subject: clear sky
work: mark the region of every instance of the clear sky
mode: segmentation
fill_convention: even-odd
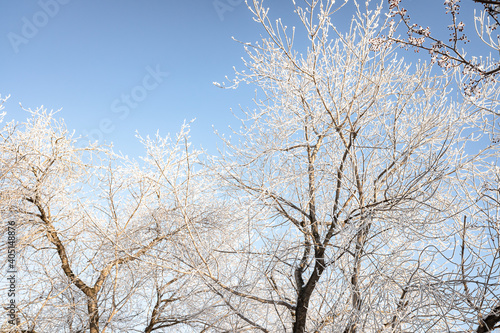
[[[229,108],[252,107],[252,87],[241,87],[236,90],[224,90],[213,86],[212,81],[223,82],[225,76],[233,77],[233,66],[242,69],[243,46],[232,40],[231,36],[246,42],[256,41],[263,32],[252,17],[243,0],[198,0],[182,1],[160,0],[64,0],[16,1],[0,0],[1,17],[0,24],[0,96],[12,95],[6,105],[7,119],[24,120],[27,116],[18,105],[33,109],[42,105],[50,110],[63,109],[58,115],[65,119],[68,128],[80,135],[87,134],[107,142],[113,142],[117,149],[132,156],[140,155],[142,150],[134,136],[137,129],[141,135],[154,134],[159,129],[161,134],[176,133],[184,121],[196,118],[191,131],[193,145],[206,147],[213,154],[217,140],[213,132],[213,127],[224,133],[229,125],[238,126]],[[442,0],[403,0],[404,6],[414,10],[413,17],[423,24],[437,23],[443,29]],[[286,22],[294,22],[293,6],[289,0],[267,0],[273,17],[283,17]],[[462,6],[463,19],[471,20],[474,7],[471,0],[464,0]],[[338,19],[341,26],[347,23],[354,12],[347,7]],[[413,52],[399,51],[405,58],[416,59]]]

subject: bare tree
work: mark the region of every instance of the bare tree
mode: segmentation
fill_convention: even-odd
[[[225,262],[234,261],[236,265],[225,270],[207,266],[205,276],[212,280],[218,294],[242,325],[263,332],[289,331],[298,332],[442,332],[463,327],[464,322],[452,319],[453,305],[442,287],[457,263],[450,264],[445,259],[456,226],[457,202],[448,185],[459,170],[475,162],[477,156],[464,154],[470,131],[463,130],[480,122],[481,111],[467,100],[454,101],[449,97],[451,78],[445,74],[440,77],[431,75],[431,67],[407,65],[395,56],[391,44],[374,50],[373,41],[382,37],[379,27],[381,7],[363,8],[356,2],[357,14],[348,33],[340,33],[330,20],[336,10],[334,1],[312,1],[295,8],[305,31],[290,29],[279,19],[274,21],[261,1],[252,1],[250,7],[256,20],[263,27],[266,37],[258,44],[243,43],[247,51],[246,70],[237,72],[233,83],[253,83],[259,88],[255,110],[244,111],[241,130],[235,132],[237,140],[225,139],[227,153],[214,163],[231,194],[247,204],[247,239],[227,254]],[[295,34],[307,36],[307,44],[294,39]]]
[[[187,126],[175,137],[139,137],[147,152],[138,162],[113,151],[111,147],[90,143],[82,147],[53,114],[42,109],[29,111],[28,121],[7,123],[0,130],[0,210],[3,235],[9,235],[8,221],[15,221],[18,277],[16,323],[7,323],[6,308],[0,311],[3,331],[84,333],[125,332],[357,332],[490,332],[500,326],[499,269],[500,252],[498,140],[485,129],[495,128],[492,111],[498,109],[498,92],[492,80],[485,80],[474,94],[453,94],[453,71],[435,75],[432,64],[411,66],[396,56],[396,43],[388,43],[384,22],[381,18],[382,6],[352,1],[357,12],[347,33],[341,32],[332,21],[344,4],[336,5],[334,0],[293,2],[302,30],[287,27],[280,19],[274,21],[261,0],[247,2],[265,35],[259,43],[242,43],[247,51],[246,70],[237,71],[232,84],[249,83],[257,85],[255,110],[242,110],[241,127],[232,137],[222,136],[224,152],[210,159],[190,146]],[[393,12],[401,9],[394,0]]]
[[[444,0],[444,11],[449,15],[450,19],[446,25],[438,26],[437,29],[449,29],[450,33],[448,40],[437,36],[438,34],[432,33],[430,27],[425,27],[410,19],[410,12],[403,7],[405,1],[397,0],[388,0],[389,10],[389,16],[395,19],[387,21],[388,32],[384,37],[373,41],[376,49],[386,42],[394,42],[406,48],[410,47],[428,52],[432,62],[436,62],[441,67],[447,69],[460,66],[465,79],[464,92],[469,95],[475,94],[477,90],[481,88],[481,83],[485,81],[496,81],[496,77],[500,70],[500,61],[489,54],[477,55],[465,46],[475,35],[491,50],[497,55],[500,51],[497,30],[499,23],[500,1],[474,0],[478,5],[478,13],[466,13],[474,16],[475,27],[467,27],[460,15],[461,0]],[[398,27],[403,27],[406,37],[397,35]]]
[[[140,138],[148,152],[142,162],[136,162],[115,153],[109,148],[92,144],[78,149],[63,123],[56,121],[52,113],[39,109],[31,112],[30,118],[24,123],[8,123],[1,132],[2,195],[2,217],[16,222],[18,233],[18,327],[39,332],[145,332],[162,331],[164,327],[188,325],[196,315],[202,313],[207,302],[194,302],[203,290],[198,282],[191,278],[190,268],[182,263],[183,239],[190,228],[198,227],[208,213],[198,199],[206,184],[200,180],[193,168],[199,153],[189,148],[187,127],[173,140],[166,138]]]
[[[494,149],[489,156],[485,156],[482,162],[473,165],[459,173],[455,188],[458,195],[466,200],[461,200],[461,212],[456,217],[456,225],[454,248],[454,255],[448,254],[448,260],[455,263],[456,267],[450,270],[448,277],[444,279],[442,285],[445,289],[441,291],[444,295],[453,295],[453,300],[456,319],[463,322],[470,332],[491,332],[500,327],[500,305],[498,280],[500,276],[500,268],[499,264],[500,256],[500,231],[499,226],[500,201],[498,184],[500,180],[498,164],[498,149]]]

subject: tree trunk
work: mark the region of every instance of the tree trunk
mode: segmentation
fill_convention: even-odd
[[[480,324],[475,332],[480,333],[487,333],[493,331],[493,330],[498,322],[500,322],[500,305],[497,305],[490,314],[484,318],[480,320]]]
[[[314,292],[316,283],[318,282],[325,268],[324,261],[324,248],[316,249],[316,262],[314,270],[306,285],[304,286],[298,286],[299,291],[297,301],[295,320],[293,327],[293,333],[303,333],[305,332],[309,302],[313,292]]]
[[[89,297],[87,303],[88,307],[89,321],[90,333],[99,333],[99,314],[98,310],[97,297],[95,296],[93,297]]]

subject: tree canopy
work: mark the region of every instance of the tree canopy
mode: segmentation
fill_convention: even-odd
[[[28,120],[7,122],[0,130],[0,211],[5,242],[2,278],[6,281],[10,264],[15,266],[15,311],[4,305],[0,332],[301,332],[492,332],[500,324],[499,269],[500,252],[498,143],[491,131],[498,89],[495,80],[485,80],[474,94],[461,94],[456,81],[457,67],[441,72],[432,64],[409,65],[395,53],[396,43],[387,43],[387,21],[379,4],[354,2],[356,11],[348,32],[335,26],[335,15],[342,15],[344,8],[333,0],[293,1],[301,27],[288,28],[281,19],[274,20],[262,1],[254,0],[247,3],[263,33],[260,42],[245,44],[244,70],[237,70],[229,84],[249,83],[256,87],[255,105],[236,114],[242,125],[229,136],[219,136],[224,148],[217,156],[193,148],[187,124],[174,136],[138,137],[146,153],[137,161],[97,142],[81,143],[56,114],[41,108],[27,111]],[[392,11],[401,11],[398,1],[391,1]],[[295,41],[298,29],[307,40]],[[14,249],[15,257],[8,257],[8,249]]]

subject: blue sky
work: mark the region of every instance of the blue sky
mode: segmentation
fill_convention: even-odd
[[[196,0],[186,1],[152,0],[145,1],[131,0],[65,0],[11,1],[1,0],[0,5],[3,15],[0,25],[0,95],[12,95],[5,106],[9,119],[24,120],[27,116],[18,105],[33,109],[42,105],[50,110],[63,109],[58,115],[65,119],[68,128],[114,144],[117,149],[135,157],[143,152],[135,137],[136,129],[141,135],[154,134],[159,129],[161,134],[176,133],[184,121],[196,118],[191,131],[192,142],[197,147],[202,146],[214,154],[217,140],[212,127],[226,133],[229,125],[238,126],[230,111],[239,107],[252,107],[253,87],[243,86],[235,90],[224,90],[213,86],[212,81],[223,82],[225,76],[232,76],[234,67],[243,68],[241,57],[245,55],[242,45],[232,40],[231,35],[245,42],[258,40],[263,33],[242,0]],[[413,17],[424,25],[438,22],[442,29],[442,1],[432,0],[413,1],[403,0],[404,5],[413,11]],[[268,1],[272,17],[283,17],[286,22],[295,22],[291,0]],[[466,0],[462,6],[463,19],[472,17],[472,0]],[[339,26],[345,25],[354,13],[347,7],[340,17]],[[415,59],[414,52],[398,51],[404,58]]]

